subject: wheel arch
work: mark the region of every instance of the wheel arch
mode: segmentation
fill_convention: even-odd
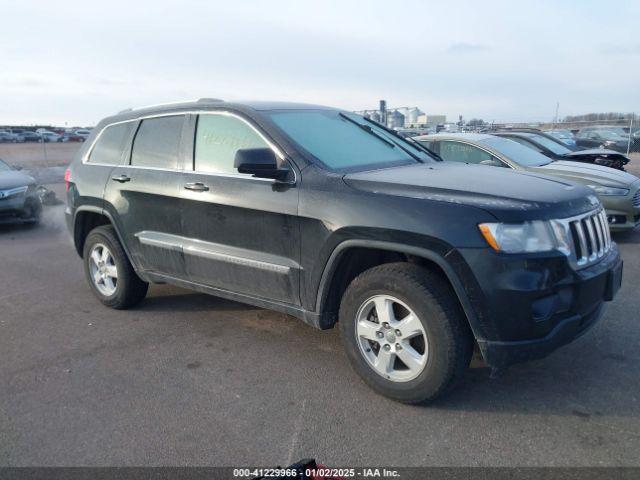
[[[459,301],[468,323],[476,338],[481,338],[477,315],[466,292],[461,279],[443,255],[431,250],[410,245],[375,240],[359,239],[352,239],[340,243],[332,252],[322,274],[318,289],[315,308],[323,320],[323,328],[331,328],[337,321],[337,311],[334,307],[339,306],[339,302],[346,286],[344,269],[349,267],[349,252],[359,249],[387,252],[389,254],[397,256],[402,260],[416,263],[428,268],[434,268],[441,273],[448,282]]]
[[[130,262],[135,266],[133,262],[128,248],[121,235],[111,214],[105,209],[95,206],[86,205],[77,208],[74,214],[73,227],[73,235],[74,245],[78,255],[82,257],[83,253],[84,244],[88,235],[94,228],[104,225],[111,225],[113,228]]]

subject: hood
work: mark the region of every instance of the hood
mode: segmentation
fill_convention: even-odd
[[[12,171],[4,171],[0,172],[0,189],[4,190],[17,187],[28,185],[35,184],[35,179],[30,176],[20,172],[11,170]]]
[[[558,178],[526,172],[518,172],[510,169],[491,166],[470,165],[453,162],[435,162],[430,163],[355,173],[344,175],[344,181],[351,187],[368,192],[468,205],[480,208],[490,212],[500,220],[513,222],[537,219],[566,218],[592,210],[600,202],[590,189]]]
[[[595,184],[599,185],[623,188],[627,188],[639,179],[633,175],[619,170],[599,165],[574,162],[572,161],[555,161],[543,166],[530,168],[529,171],[533,171],[561,177],[584,184],[589,185]]]
[[[580,156],[584,155],[591,156],[619,156],[627,158],[624,154],[614,150],[606,149],[595,148],[591,149],[580,150],[574,151],[567,154],[564,156],[571,157]]]
[[[580,150],[571,152],[562,156],[566,158],[574,159],[575,158],[591,158],[589,159],[601,158],[603,157],[612,160],[620,160],[624,165],[630,162],[629,158],[624,154],[614,150],[606,149],[589,149],[585,150]]]

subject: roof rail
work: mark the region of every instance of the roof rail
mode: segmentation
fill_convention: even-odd
[[[224,100],[216,98],[208,98],[204,97],[206,98],[200,98],[196,101],[199,103],[217,103],[224,102]]]
[[[116,113],[118,114],[122,114],[130,112],[134,109],[131,108],[127,108],[123,110],[122,110]]]

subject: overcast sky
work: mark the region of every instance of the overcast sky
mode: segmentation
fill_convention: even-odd
[[[321,1],[131,1],[38,2],[21,0],[3,3],[0,13],[0,123],[53,123],[84,126],[125,108],[202,97],[299,101],[331,105],[356,110],[376,107],[379,99],[386,98],[390,106],[418,106],[430,114],[446,114],[450,119],[480,117],[487,121],[528,121],[552,119],[558,100],[561,115],[606,111],[640,112],[640,1],[455,1]]]

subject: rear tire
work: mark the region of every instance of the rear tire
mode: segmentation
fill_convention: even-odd
[[[354,279],[345,292],[340,306],[339,325],[343,343],[352,366],[365,382],[378,393],[401,402],[413,404],[433,400],[452,388],[468,368],[473,350],[473,337],[456,295],[445,278],[437,273],[411,263],[391,263],[369,269]]]
[[[114,229],[111,225],[105,225],[93,229],[86,238],[83,251],[83,259],[86,278],[95,296],[105,305],[115,309],[127,309],[139,303],[145,298],[149,285],[138,277],[125,252],[118,238]]]

